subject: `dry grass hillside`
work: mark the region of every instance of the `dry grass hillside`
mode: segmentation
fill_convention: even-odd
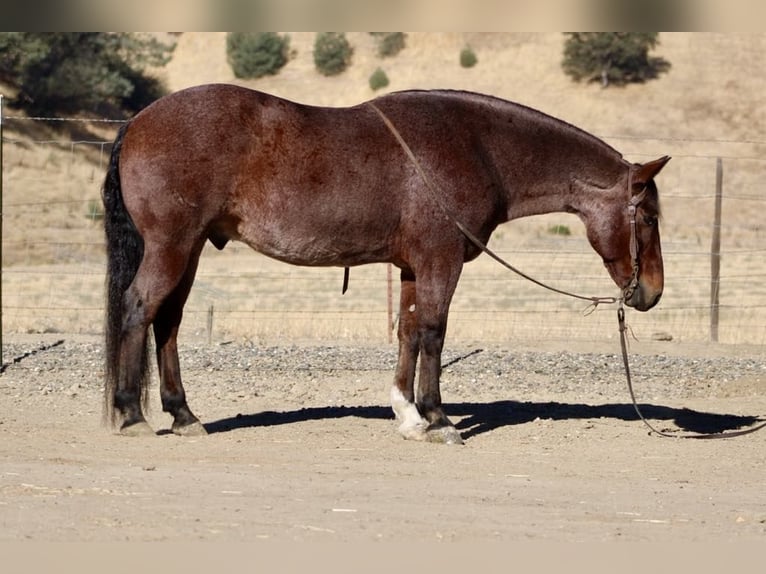
[[[729,306],[721,318],[730,321],[724,338],[738,342],[750,337],[766,343],[766,274],[763,247],[766,229],[759,214],[766,198],[762,176],[766,163],[766,75],[761,73],[766,56],[766,34],[662,33],[656,54],[671,62],[670,72],[647,84],[605,89],[571,82],[560,69],[564,37],[556,33],[407,33],[406,48],[393,58],[377,57],[374,40],[368,33],[348,33],[354,52],[351,67],[338,77],[323,77],[314,69],[312,49],[315,33],[290,33],[292,58],[278,75],[247,82],[235,79],[226,60],[226,33],[184,33],[179,35],[172,62],[156,72],[172,91],[207,82],[235,82],[304,103],[339,106],[360,103],[383,92],[414,88],[455,88],[484,92],[535,107],[602,137],[632,160],[643,161],[667,154],[674,157],[660,177],[664,216],[662,228],[666,259],[666,295],[657,311],[633,319],[639,329],[672,331],[676,339],[706,339],[709,278],[709,254],[716,157],[724,157],[725,179],[722,304]],[[108,145],[72,142],[35,124],[9,121],[4,125],[4,330],[100,330],[103,257],[100,223],[85,216],[93,202],[97,203]],[[284,313],[303,329],[296,336],[368,337],[360,328],[380,320],[377,309],[385,306],[385,272],[376,267],[352,273],[352,291],[339,300],[337,272],[296,269],[260,258],[235,245],[222,253],[205,253],[187,314],[202,331],[209,305],[223,312],[215,327],[233,335],[280,329],[285,336],[294,336]],[[509,333],[568,336],[558,317],[552,330],[539,329],[541,318],[558,308],[571,317],[572,305],[519,284],[482,258],[468,267],[455,299],[452,329],[468,337],[505,339]],[[497,231],[492,247],[509,255],[521,267],[564,288],[596,291],[612,288],[597,257],[588,249],[580,222],[561,214],[514,222]],[[372,92],[367,81],[370,75],[380,65],[391,82],[382,92]],[[478,54],[478,65],[467,70],[459,65],[459,51],[468,44]],[[546,234],[551,222],[571,226],[571,238],[555,238]],[[109,140],[114,130],[102,129],[76,140]],[[323,322],[322,312],[347,322],[340,328]],[[326,279],[328,304],[317,286]],[[591,332],[602,332],[601,323],[591,320]],[[527,326],[514,332],[509,323]],[[296,296],[281,300],[287,289]],[[375,307],[374,318],[364,310]],[[530,314],[518,317],[520,307]],[[572,322],[583,322],[576,312]]]
[[[172,90],[208,82],[234,82],[303,102],[321,105],[351,105],[376,96],[368,85],[368,77],[380,65],[392,80],[386,91],[416,88],[456,88],[484,92],[529,105],[601,135],[722,140],[762,139],[766,125],[766,106],[760,105],[766,86],[766,77],[761,72],[766,52],[766,34],[662,33],[656,53],[669,61],[673,68],[657,81],[616,89],[602,89],[596,85],[576,85],[560,71],[564,37],[557,33],[408,33],[406,48],[393,58],[378,58],[373,39],[368,33],[348,33],[354,52],[352,66],[341,76],[326,78],[315,72],[312,52],[315,33],[289,33],[294,56],[278,75],[251,81],[235,80],[225,58],[225,33],[187,33],[180,36],[173,60],[161,73]],[[473,69],[459,67],[458,52],[466,45],[472,46],[480,61]]]

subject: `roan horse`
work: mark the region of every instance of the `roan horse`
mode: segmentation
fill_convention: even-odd
[[[439,386],[442,351],[450,303],[464,263],[478,257],[480,250],[455,223],[486,244],[498,224],[520,217],[553,212],[575,212],[585,224],[588,238],[629,306],[645,312],[657,303],[663,291],[663,267],[658,227],[659,203],[654,179],[669,157],[643,164],[628,163],[617,151],[588,133],[530,108],[489,96],[457,91],[404,91],[348,108],[310,107],[240,87],[216,84],[187,89],[157,100],[126,123],[115,140],[103,190],[107,251],[106,410],[125,435],[153,433],[143,414],[148,377],[148,328],[153,327],[163,410],[173,415],[172,432],[183,435],[206,433],[204,427],[188,407],[180,373],[177,334],[203,246],[208,240],[220,250],[231,240],[240,240],[260,253],[294,265],[347,267],[386,261],[400,268],[399,353],[390,397],[404,438],[461,444],[461,436],[443,412]],[[418,159],[411,162],[383,119],[389,120]],[[417,391],[414,384],[418,357],[420,361]]]

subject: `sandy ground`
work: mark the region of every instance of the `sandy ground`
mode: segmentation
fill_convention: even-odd
[[[102,424],[101,341],[89,336],[18,335],[6,342],[6,368],[0,379],[0,542],[243,541],[389,542],[438,541],[752,541],[766,537],[766,495],[763,490],[766,432],[725,440],[675,440],[649,434],[631,407],[616,348],[576,348],[450,348],[445,352],[442,390],[448,412],[467,443],[460,447],[408,442],[400,438],[386,400],[395,356],[393,347],[334,345],[185,345],[181,352],[190,404],[211,434],[201,438],[183,438],[169,434],[170,420],[155,403],[149,416],[158,436],[126,439]],[[761,348],[665,345],[657,343],[631,350],[638,400],[653,425],[675,434],[724,431],[753,423],[766,414],[766,362]]]

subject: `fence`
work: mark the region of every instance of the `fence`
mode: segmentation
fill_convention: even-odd
[[[666,154],[674,156],[659,178],[663,215],[661,225],[666,271],[666,290],[660,305],[647,314],[628,313],[629,322],[638,339],[671,339],[682,342],[716,340],[728,344],[766,344],[766,227],[763,216],[766,200],[763,187],[766,141],[654,140],[601,134],[631,160],[641,161]],[[101,138],[76,140],[48,139],[38,120],[4,117],[0,164],[2,168],[2,329],[7,333],[98,333],[102,330],[104,265],[100,188],[116,126],[111,123],[96,126]],[[260,341],[361,341],[376,344],[390,342],[397,304],[398,276],[383,264],[351,269],[349,291],[341,296],[342,269],[292,267],[264,257],[237,243],[220,252],[209,246],[205,248],[192,294],[186,308],[181,337],[223,342],[244,338]],[[452,306],[448,335],[451,341],[509,344],[550,339],[587,342],[617,337],[613,308],[603,307],[585,317],[582,303],[555,295],[506,272],[485,255],[466,266]],[[553,214],[513,221],[498,228],[489,246],[531,275],[558,287],[591,295],[612,295],[617,291],[588,243],[581,222],[569,214]],[[716,194],[716,180],[722,181],[722,194]]]

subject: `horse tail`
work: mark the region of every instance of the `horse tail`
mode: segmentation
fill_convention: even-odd
[[[104,389],[105,403],[105,415],[113,426],[116,422],[114,399],[120,375],[120,353],[123,330],[123,297],[135,277],[144,254],[144,242],[125,207],[119,170],[119,159],[125,134],[130,124],[126,123],[120,130],[114,142],[102,192],[107,261],[105,296],[105,385]],[[140,385],[142,406],[147,403],[148,371],[147,348],[142,352]]]

